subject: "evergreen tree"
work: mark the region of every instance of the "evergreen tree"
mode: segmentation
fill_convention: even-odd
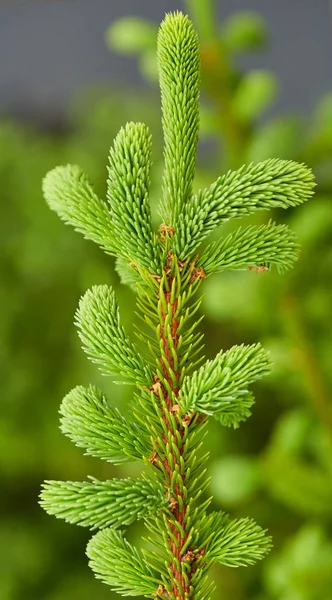
[[[285,226],[272,223],[240,229],[201,248],[202,241],[225,221],[251,214],[257,210],[295,206],[309,199],[313,192],[313,176],[306,166],[289,161],[273,159],[220,176],[209,188],[193,193],[199,122],[199,47],[197,35],[187,17],[177,12],[166,16],[158,34],[158,56],[163,118],[165,166],[160,206],[161,224],[157,232],[153,231],[148,200],[151,139],[146,127],[139,123],[130,123],[120,130],[110,151],[107,199],[100,200],[82,170],[76,166],[57,167],[46,176],[43,187],[47,202],[62,218],[117,259],[117,269],[123,281],[135,289],[142,327],[136,344],[129,338],[120,322],[118,305],[113,290],[107,286],[95,286],[82,297],[76,315],[78,333],[88,357],[118,382],[136,386],[134,407],[130,421],[109,405],[102,392],[93,386],[75,388],[64,399],[61,408],[61,430],[89,454],[116,464],[134,460],[142,461],[149,470],[140,479],[76,482],[45,481],[40,502],[47,512],[67,521],[99,530],[86,547],[90,565],[98,578],[122,595],[188,600],[208,600],[213,587],[207,575],[214,562],[233,567],[249,565],[264,557],[271,547],[271,538],[250,518],[231,519],[226,513],[209,511],[211,500],[203,497],[209,482],[205,468],[207,457],[201,449],[210,416],[224,425],[235,428],[249,416],[254,399],[248,386],[269,372],[269,353],[258,344],[236,346],[205,362],[202,356],[202,336],[198,330],[200,319],[194,317],[200,305],[199,288],[206,277],[227,269],[269,270],[274,264],[280,272],[292,266],[299,249],[293,233]],[[126,540],[124,528],[137,519],[143,519],[149,532],[149,547],[136,549]],[[139,350],[139,338],[145,342],[145,355]]]

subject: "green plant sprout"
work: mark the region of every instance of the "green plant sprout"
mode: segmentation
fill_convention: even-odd
[[[197,293],[205,278],[228,269],[268,270],[274,265],[281,272],[291,267],[298,256],[299,247],[293,233],[287,226],[273,224],[247,227],[200,247],[211,232],[228,220],[249,215],[258,210],[296,206],[313,196],[314,176],[306,166],[290,161],[273,159],[231,171],[220,177],[206,189],[193,193],[199,125],[199,41],[190,20],[179,11],[165,16],[158,35],[158,60],[163,119],[165,165],[160,206],[161,223],[157,232],[153,232],[148,199],[151,140],[147,127],[140,123],[129,123],[121,129],[110,151],[107,199],[100,200],[82,170],[76,166],[57,167],[45,177],[43,188],[47,202],[62,218],[117,259],[117,269],[123,282],[134,288],[137,294],[137,311],[142,323],[135,343],[129,338],[119,320],[119,310],[113,290],[105,285],[95,286],[81,298],[75,320],[84,351],[103,373],[115,377],[117,382],[136,386],[130,420],[108,404],[103,393],[95,387],[77,387],[65,397],[61,406],[61,430],[88,454],[115,464],[130,461],[142,461],[144,468],[141,479],[75,482],[45,481],[40,503],[47,512],[72,523],[99,530],[88,543],[87,554],[96,576],[122,595],[188,600],[208,600],[214,587],[207,574],[214,563],[235,567],[249,565],[264,557],[271,547],[271,538],[250,518],[233,519],[223,512],[208,512],[212,499],[204,495],[209,485],[205,467],[208,457],[201,449],[210,416],[222,425],[235,428],[249,416],[254,399],[249,386],[270,371],[269,353],[258,344],[234,346],[204,363],[202,334],[197,329],[202,318],[196,317],[201,301]],[[137,519],[144,519],[149,535],[140,550],[126,540],[124,529]]]
[[[187,10],[197,28],[200,39],[201,79],[202,102],[200,108],[200,136],[222,141],[222,151],[219,159],[225,168],[237,168],[247,161],[254,143],[257,120],[272,104],[279,90],[279,84],[275,74],[268,70],[256,69],[244,73],[237,64],[238,55],[255,52],[265,47],[268,37],[267,25],[261,15],[250,11],[241,11],[231,15],[221,23],[218,22],[217,0],[184,0]],[[126,16],[113,21],[106,34],[106,42],[111,50],[126,55],[137,56],[139,68],[143,77],[153,84],[158,82],[158,67],[156,57],[156,45],[157,23],[134,16]],[[279,125],[279,137],[285,134],[285,123]],[[278,156],[272,151],[267,157]]]

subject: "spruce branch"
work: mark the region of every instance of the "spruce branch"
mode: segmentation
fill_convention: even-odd
[[[47,513],[63,519],[70,523],[88,527],[92,529],[110,527],[116,528],[132,524],[135,520],[143,518],[157,511],[167,503],[164,493],[163,486],[159,483],[146,480],[116,479],[101,482],[91,477],[91,482],[79,482],[45,481],[41,495],[41,505]]]
[[[140,123],[128,123],[118,134],[110,151],[109,157],[107,198],[109,202],[112,225],[119,249],[125,249],[129,260],[135,261],[154,272],[160,272],[160,261],[158,261],[158,248],[152,229],[150,207],[148,200],[149,176],[151,158],[151,137],[146,126]]]
[[[185,377],[180,392],[180,404],[182,414],[199,411],[204,414],[211,415],[221,421],[224,425],[237,427],[240,421],[244,420],[251,414],[249,410],[254,401],[253,396],[248,391],[248,386],[269,372],[270,364],[269,353],[258,344],[250,346],[235,346],[225,352],[221,351],[213,360],[208,361],[190,377]]]
[[[108,253],[112,255],[116,255],[116,245],[110,213],[106,202],[98,198],[93,189],[91,184],[82,169],[76,165],[58,166],[48,173],[43,181],[43,192],[46,200],[51,209],[55,211],[64,222],[73,226],[75,230],[81,233],[87,238],[95,242],[99,245]]]
[[[203,269],[206,275],[230,269],[234,270],[246,268],[258,270],[262,267],[269,267],[274,264],[280,273],[292,267],[299,254],[300,247],[296,241],[296,235],[285,225],[276,225],[270,221],[267,225],[255,226],[250,226],[246,228],[240,228],[234,233],[229,234],[228,236],[210,244],[203,251],[198,263]]]
[[[223,513],[213,513],[214,532],[211,540],[208,546],[207,555],[215,561],[230,567],[248,566],[263,558],[271,548],[271,537],[267,536],[265,531],[252,519],[247,518],[235,519],[231,520]]]
[[[126,337],[124,329],[120,324],[119,311],[113,290],[104,284],[88,290],[81,299],[76,314],[76,323],[83,347],[89,358],[100,366],[101,370],[106,374],[121,376],[121,383],[133,383],[137,385],[148,386],[152,384],[152,376],[133,343]]]
[[[254,399],[249,386],[269,372],[270,354],[258,344],[234,346],[202,364],[203,336],[199,330],[200,287],[207,276],[227,269],[252,268],[259,272],[274,264],[280,272],[291,267],[299,252],[295,236],[286,226],[272,224],[243,228],[209,245],[200,253],[198,247],[207,235],[227,220],[248,215],[257,210],[299,205],[312,195],[313,177],[308,167],[288,161],[273,159],[223,175],[207,189],[192,193],[198,131],[199,50],[197,36],[188,18],[177,12],[166,16],[158,35],[158,51],[165,145],[165,168],[160,211],[163,220],[156,235],[152,230],[148,196],[151,140],[145,125],[131,123],[121,129],[110,151],[107,201],[98,200],[81,169],[69,166],[56,168],[44,179],[44,191],[47,202],[67,222],[115,256],[122,281],[137,291],[137,313],[142,324],[135,332],[144,345],[144,355],[126,334],[120,322],[114,291],[108,286],[95,286],[82,297],[75,317],[84,351],[105,373],[135,386],[132,415],[130,421],[108,404],[102,392],[94,387],[75,387],[64,399],[60,409],[62,431],[88,454],[115,463],[140,459],[152,477],[133,480],[70,482],[46,481],[40,503],[49,513],[73,523],[101,529],[90,541],[87,548],[90,565],[97,577],[121,594],[171,600],[209,600],[213,586],[207,575],[214,562],[234,567],[251,564],[264,557],[272,544],[264,530],[250,518],[232,519],[223,513],[209,513],[210,499],[202,496],[210,484],[206,466],[209,455],[202,449],[210,415],[223,425],[236,427],[249,416]],[[117,527],[125,527],[138,518],[143,518],[149,533],[148,546],[141,550],[132,546]]]
[[[296,206],[306,201],[313,195],[314,179],[312,172],[304,165],[291,161],[276,159],[271,159],[260,163],[242,167],[236,171],[230,171],[216,180],[209,188],[200,191],[188,201],[179,217],[177,228],[174,238],[174,248],[180,259],[190,256],[197,248],[205,237],[218,226],[232,218],[237,218],[252,214],[255,210],[265,210],[277,207],[286,209],[292,206]]]
[[[117,464],[134,460],[141,460],[151,454],[152,447],[145,428],[141,427],[136,423],[128,421],[117,409],[109,406],[103,392],[91,384],[88,388],[78,386],[68,393],[63,400],[60,408],[61,420],[61,430],[66,435],[79,447],[86,449],[86,454]]]
[[[191,198],[193,181],[195,172],[196,156],[199,128],[199,110],[198,106],[199,90],[199,44],[197,35],[189,19],[179,12],[166,15],[158,34],[158,46],[157,50],[162,111],[163,115],[162,121],[164,133],[164,153],[165,167],[163,185],[163,200],[160,208],[163,222],[173,229],[178,226],[178,218],[186,204]]]
[[[87,545],[87,555],[90,560],[89,565],[95,573],[97,577],[110,586],[112,590],[116,591],[125,596],[136,596],[143,595],[148,597],[152,597],[160,581],[156,573],[149,566],[141,553],[126,540],[122,532],[111,529],[104,529],[95,534]]]

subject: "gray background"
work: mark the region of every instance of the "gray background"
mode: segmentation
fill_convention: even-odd
[[[104,40],[104,33],[110,23],[120,17],[133,14],[149,17],[159,23],[166,11],[185,8],[182,0],[107,0],[35,1],[14,0],[0,3],[0,113],[22,114],[44,120],[55,114],[61,115],[64,107],[74,92],[92,84],[115,82],[121,85],[135,84],[144,85],[138,73],[135,59],[115,55],[107,50]],[[251,9],[260,12],[268,21],[271,32],[271,41],[268,51],[262,55],[257,54],[245,60],[245,66],[273,69],[281,79],[281,90],[277,108],[294,109],[305,113],[311,109],[316,99],[332,87],[332,13],[330,0],[220,0],[218,11],[221,19],[235,11]]]

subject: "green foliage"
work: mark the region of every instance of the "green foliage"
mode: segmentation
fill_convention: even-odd
[[[119,256],[128,261],[136,261],[143,266],[158,271],[155,242],[153,238],[149,206],[147,202],[151,147],[151,139],[147,129],[143,124],[128,123],[119,133],[110,152],[108,173],[109,173],[107,202],[101,200],[97,197],[82,170],[78,166],[57,167],[46,176],[43,183],[44,195],[51,208],[56,211],[65,222],[69,223],[86,236],[101,245],[108,253]],[[126,247],[121,241],[124,236],[126,240]]]
[[[200,191],[189,200],[179,218],[178,226],[175,236],[175,248],[181,259],[193,253],[202,241],[213,229],[232,218],[237,218],[252,214],[255,210],[265,210],[277,207],[286,208],[299,205],[307,200],[312,196],[314,184],[313,176],[307,167],[294,162],[275,159],[271,159],[248,167],[244,166],[237,171],[228,173],[220,177],[208,189]]]
[[[125,539],[122,532],[111,529],[106,529],[97,533],[90,541],[87,547],[87,554],[90,560],[90,566],[96,574],[96,577],[100,579],[114,590],[123,595],[138,596],[142,595],[151,597],[159,583],[156,573],[149,567],[142,554]]]
[[[286,225],[276,225],[270,222],[266,225],[257,226],[250,226],[244,229],[240,228],[233,234],[229,234],[226,238],[222,239],[207,246],[203,252],[201,257],[199,263],[207,275],[214,272],[223,271],[227,269],[240,269],[244,267],[251,268],[259,268],[267,263],[269,265],[276,265],[279,272],[281,272],[292,267],[294,262],[298,258],[299,250],[299,246],[296,242],[296,236]]]
[[[157,247],[152,232],[150,209],[148,202],[149,173],[151,158],[151,138],[146,127],[141,124],[130,123],[121,129],[110,151],[108,174],[108,188],[107,195],[109,203],[113,234],[117,241],[117,246],[121,257],[121,248],[125,250],[123,257],[133,261],[137,260],[139,264],[147,267],[153,272],[159,272],[159,266],[157,256]]]
[[[61,409],[63,431],[89,454],[117,463],[133,459],[144,460],[152,478],[80,482],[45,481],[40,502],[47,512],[73,523],[103,529],[92,538],[87,548],[90,565],[98,578],[123,595],[209,600],[212,588],[206,576],[215,561],[232,567],[252,564],[266,555],[271,545],[270,536],[251,518],[230,519],[227,515],[208,511],[212,499],[201,498],[209,483],[205,469],[207,454],[200,453],[209,414],[223,425],[236,427],[248,417],[254,400],[247,387],[266,374],[270,367],[269,353],[258,344],[234,346],[201,366],[202,336],[197,330],[201,318],[195,316],[202,300],[195,296],[204,278],[215,271],[244,266],[261,270],[274,263],[281,271],[291,266],[299,251],[293,233],[283,225],[250,226],[206,247],[201,255],[193,256],[203,239],[228,220],[252,214],[255,210],[298,206],[312,195],[313,177],[308,168],[292,161],[273,159],[229,172],[207,188],[193,194],[198,127],[199,48],[197,34],[188,18],[178,12],[166,16],[158,35],[158,54],[163,116],[165,168],[160,212],[163,220],[156,235],[153,231],[148,198],[151,140],[145,125],[130,123],[121,129],[110,151],[107,202],[98,200],[82,172],[70,167],[54,170],[44,181],[45,198],[61,217],[115,255],[122,280],[138,291],[137,313],[145,327],[137,330],[138,339],[145,344],[144,353],[128,338],[119,320],[119,311],[113,289],[106,285],[95,286],[82,297],[76,315],[76,323],[85,353],[104,373],[136,386],[130,421],[108,405],[102,393],[95,387],[78,387],[65,397]],[[144,519],[151,534],[144,552],[131,545],[117,528],[127,526],[140,517]]]
[[[76,323],[84,349],[92,361],[98,364],[105,374],[115,374],[120,375],[123,383],[133,383],[144,386],[152,383],[152,377],[136,347],[126,336],[123,328],[120,324],[119,311],[112,288],[104,286],[95,286],[81,298],[76,315]]]
[[[76,482],[46,481],[43,486],[40,504],[48,513],[71,523],[89,527],[92,529],[109,527],[116,528],[129,525],[137,519],[141,519],[158,510],[166,504],[163,487],[159,484],[146,480],[133,480],[129,479],[119,480],[99,481],[92,478],[92,482]]]
[[[248,392],[246,387],[269,372],[270,361],[268,352],[257,344],[252,346],[236,346],[225,352],[220,352],[214,360],[209,361],[191,376],[185,378],[180,393],[181,400],[180,405],[183,413],[191,411],[199,411],[205,414],[213,416],[224,425],[236,427],[251,414],[249,410],[254,401],[252,394]]]
[[[266,532],[260,527],[252,519],[246,518],[230,520],[228,516],[223,513],[217,513],[213,515],[214,525],[218,533],[213,537],[211,542],[208,546],[207,552],[212,559],[220,563],[231,567],[246,566],[254,563],[265,556],[271,548],[271,538],[265,535]]]
[[[133,460],[142,460],[143,456],[149,453],[150,445],[144,429],[123,417],[117,409],[109,406],[101,390],[93,386],[86,387],[78,386],[66,395],[62,402],[60,410],[61,416],[61,430],[66,435],[78,446],[86,449],[86,454],[100,458],[116,464]]]
[[[207,25],[204,35],[202,18],[195,19],[200,38],[202,67],[201,140],[208,136],[214,146],[201,146],[194,189],[203,188],[229,169],[274,157],[305,162],[313,167],[318,184],[315,201],[289,212],[258,213],[249,218],[252,226],[273,221],[286,221],[303,247],[295,270],[279,277],[273,267],[271,272],[229,271],[211,276],[202,285],[205,296],[196,317],[206,316],[199,329],[205,331],[207,354],[212,358],[222,345],[225,349],[244,341],[249,344],[258,339],[270,349],[274,363],[272,375],[255,384],[254,416],[234,433],[210,419],[203,449],[210,451],[209,472],[212,481],[206,493],[213,498],[212,510],[227,510],[235,516],[250,515],[273,534],[274,546],[270,556],[249,569],[213,568],[218,591],[209,593],[214,600],[228,599],[329,600],[331,585],[331,500],[329,496],[331,470],[328,411],[331,395],[332,286],[331,269],[331,125],[328,117],[331,93],[313,99],[313,111],[303,115],[287,114],[275,107],[272,116],[267,115],[241,126],[232,117],[232,97],[245,72],[237,62],[238,51],[226,48],[223,25],[212,12],[213,1],[195,0],[189,3],[192,17],[195,4]],[[142,448],[135,452],[134,442],[129,449],[130,459],[117,446],[115,431],[107,437],[108,424],[104,429],[105,448],[114,443],[113,455],[126,458],[117,468],[85,456],[53,427],[60,396],[74,384],[93,380],[126,417],[126,422],[134,423],[125,406],[136,409],[140,399],[131,399],[131,386],[113,386],[109,378],[102,378],[81,352],[70,321],[82,291],[104,281],[112,285],[122,309],[122,320],[127,332],[134,313],[134,293],[120,283],[109,258],[59,222],[42,200],[40,180],[55,164],[78,163],[88,172],[100,199],[106,193],[105,168],[110,143],[125,121],[146,122],[154,138],[150,193],[151,207],[155,219],[162,172],[158,101],[150,90],[117,90],[111,89],[80,91],[63,116],[65,126],[57,131],[2,117],[0,124],[1,238],[1,321],[2,407],[0,424],[2,489],[0,599],[87,600],[94,596],[101,600],[115,598],[115,594],[95,580],[87,568],[82,548],[90,532],[68,526],[36,509],[36,499],[42,478],[85,480],[90,471],[99,479],[137,477],[141,464],[131,461],[154,454],[146,427],[130,434],[132,441],[143,440]],[[116,261],[135,289],[142,276],[123,259]],[[128,540],[139,547],[144,525],[142,520],[129,529]],[[147,64],[157,73],[154,48],[141,53],[138,65]],[[234,221],[214,233],[213,241],[234,232]],[[250,63],[259,69],[261,57],[250,57]],[[155,422],[153,414],[142,413],[141,419]],[[321,476],[319,485],[311,478],[312,470]],[[158,573],[166,567],[159,554]],[[305,489],[298,476],[307,472]],[[243,231],[248,225],[247,221],[239,223]],[[284,106],[288,95],[281,90]],[[93,429],[88,441],[92,449]],[[270,67],[267,54],[263,61]]]
[[[163,183],[163,199],[161,207],[161,215],[164,223],[171,227],[177,227],[178,218],[192,195],[192,187],[195,170],[199,123],[198,99],[199,95],[199,47],[197,35],[188,19],[184,19],[180,12],[166,17],[160,28],[158,36],[158,58],[163,119],[164,140],[165,144],[164,151],[165,167]]]
[[[115,246],[112,231],[111,218],[107,204],[98,198],[82,169],[75,165],[68,165],[65,167],[58,167],[48,173],[43,182],[43,192],[46,200],[52,210],[56,211],[62,220],[66,223],[73,225],[75,229],[84,235],[88,239],[95,241],[111,254],[115,254]]]

